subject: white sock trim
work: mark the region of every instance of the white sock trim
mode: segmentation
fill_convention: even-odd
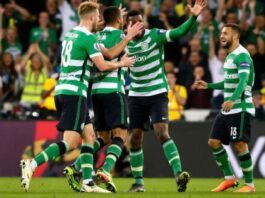
[[[229,176],[225,176],[225,178],[224,176],[225,180],[231,180],[235,178],[235,176],[233,175]]]
[[[38,167],[37,163],[33,158],[30,163],[31,168],[33,171]]]

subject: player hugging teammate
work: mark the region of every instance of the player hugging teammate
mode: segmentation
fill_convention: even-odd
[[[130,157],[131,168],[135,183],[130,187],[129,192],[145,192],[143,176],[144,158],[142,147],[143,135],[147,125],[152,124],[155,132],[174,175],[179,193],[185,191],[190,178],[190,174],[182,170],[181,162],[177,147],[170,137],[168,129],[168,101],[167,94],[168,88],[164,68],[164,46],[167,42],[174,41],[188,32],[206,5],[206,0],[196,0],[193,7],[188,6],[191,14],[190,18],[180,26],[172,30],[150,29],[144,29],[142,14],[138,11],[131,11],[126,15],[127,35],[123,34],[123,16],[118,8],[112,7],[106,8],[103,15],[106,27],[102,31],[95,33],[99,19],[98,4],[91,2],[83,2],[79,8],[80,24],[65,35],[63,42],[62,58],[60,78],[55,89],[55,98],[57,110],[61,117],[57,129],[65,133],[63,141],[51,145],[32,160],[21,160],[22,174],[22,185],[27,191],[33,173],[36,167],[51,159],[77,147],[81,136],[83,141],[80,155],[73,165],[66,167],[64,172],[71,187],[76,191],[105,193],[118,192],[110,173],[120,155],[127,137],[127,129],[130,133]],[[254,191],[255,189],[252,179],[251,161],[246,142],[249,138],[249,113],[253,113],[252,106],[249,97],[251,93],[253,67],[251,59],[242,46],[237,46],[227,59],[225,66],[227,73],[225,82],[217,84],[208,84],[202,81],[195,82],[196,88],[224,88],[226,99],[222,113],[217,118],[209,143],[217,160],[225,174],[227,182],[214,191],[221,191],[232,186],[236,185],[237,181],[234,177],[225,151],[220,143],[228,143],[230,139],[234,141],[241,161],[241,166],[246,178],[246,184],[243,190],[248,191]],[[92,180],[93,162],[93,154],[110,142],[103,166],[96,173],[96,183]],[[97,139],[88,114],[87,103],[88,80],[89,82],[91,70],[96,70],[92,88],[92,97],[95,120],[94,126],[97,132]],[[124,90],[124,76],[127,70],[129,66],[131,83],[129,91],[129,98],[128,102],[129,114],[127,115],[127,103]],[[226,37],[222,31],[221,40],[225,46]],[[98,187],[98,183],[106,183],[106,189]],[[82,184],[80,184],[79,172],[82,172]],[[235,132],[230,135],[228,127]],[[125,48],[128,55],[123,55]],[[129,124],[126,122],[129,115]]]

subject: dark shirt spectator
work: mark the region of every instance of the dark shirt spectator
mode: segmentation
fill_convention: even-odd
[[[2,102],[14,102],[16,98],[17,99],[16,95],[18,91],[18,74],[15,68],[15,62],[11,53],[7,52],[3,54],[3,65],[1,69],[0,74],[2,83],[2,96],[0,100]]]
[[[187,102],[188,108],[205,109],[209,109],[211,108],[211,104],[209,98],[211,98],[212,97],[211,90],[205,89],[207,90],[199,90],[194,88],[192,84],[188,89],[188,104]],[[203,80],[207,81],[205,78],[205,72],[203,67],[202,66],[198,66],[194,68],[193,76],[193,80]]]

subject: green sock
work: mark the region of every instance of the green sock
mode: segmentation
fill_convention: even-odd
[[[249,151],[246,152],[238,155],[239,157],[240,165],[244,175],[245,181],[245,183],[250,184],[254,183],[253,182],[253,168],[251,156],[249,152]]]
[[[69,148],[67,143],[63,141],[57,143],[53,143],[50,145],[43,151],[37,155],[34,159],[38,166],[39,166],[45,162],[46,162],[67,152]]]
[[[124,144],[124,141],[119,137],[114,137],[111,144],[108,148],[107,151],[107,155],[104,162],[103,167],[103,168],[106,172],[110,173],[110,172],[114,166],[116,161],[120,156],[121,155]]]
[[[177,148],[173,140],[172,139],[168,139],[167,141],[162,144],[163,150],[166,157],[170,165],[175,176],[179,174],[182,170],[180,158]]]
[[[212,152],[216,161],[217,165],[221,168],[225,177],[225,178],[229,178],[234,177],[234,176],[230,162],[228,158],[227,152],[226,151],[222,145],[221,147],[220,147],[216,149],[212,149]]]
[[[82,144],[80,155],[80,159],[82,171],[83,180],[87,180],[92,178],[93,164],[93,145],[86,144]]]
[[[99,150],[105,146],[105,145],[104,141],[100,138],[97,138],[94,144],[93,152],[94,154]],[[82,170],[81,169],[81,165],[80,156],[75,160],[74,165],[75,169],[78,171]]]
[[[131,170],[136,184],[144,184],[143,177],[143,169],[144,157],[142,148],[138,149],[131,149],[130,152],[130,160]]]

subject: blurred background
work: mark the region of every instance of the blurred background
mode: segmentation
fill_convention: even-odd
[[[184,165],[191,169],[194,176],[207,177],[212,177],[220,174],[215,166],[207,147],[207,140],[211,124],[223,101],[223,91],[195,90],[192,86],[194,79],[202,79],[208,82],[218,82],[224,78],[223,63],[227,52],[219,47],[218,37],[223,23],[235,23],[241,26],[241,42],[248,50],[253,60],[256,74],[253,97],[256,108],[256,115],[254,119],[253,138],[251,145],[253,153],[256,174],[261,177],[265,177],[265,155],[264,151],[265,141],[264,123],[265,117],[265,0],[208,0],[208,6],[200,16],[188,34],[174,42],[165,45],[165,69],[169,85],[169,108],[170,130],[182,153]],[[0,4],[0,135],[0,160],[8,162],[0,165],[0,176],[19,176],[18,159],[33,157],[43,149],[50,142],[59,138],[55,128],[57,117],[53,97],[54,89],[58,76],[60,61],[60,53],[61,39],[66,32],[78,24],[77,9],[82,0],[2,0]],[[146,28],[172,29],[184,22],[189,16],[186,4],[193,4],[194,0],[99,0],[102,12],[105,6],[113,5],[117,6],[121,4],[129,10],[141,10],[144,16]],[[157,176],[166,176],[170,175],[167,165],[162,162],[157,167],[153,165],[159,158],[153,159],[152,152],[161,152],[159,146],[155,147],[150,142],[156,141],[151,133],[147,133],[145,142],[146,162],[145,174],[149,175],[158,174],[159,170],[167,169]],[[52,163],[46,164],[36,172],[34,176],[52,176],[61,175],[61,166],[74,159],[79,153],[78,149],[60,159],[55,159]],[[121,176],[130,176],[128,152],[125,150],[115,173]],[[197,158],[202,160],[202,170],[196,168],[192,162]],[[97,156],[99,165],[104,155],[104,150]],[[192,146],[196,148],[198,153],[195,157]],[[237,163],[235,159],[232,166],[236,169]],[[93,116],[92,109],[89,113]],[[230,155],[234,155],[231,149]]]

